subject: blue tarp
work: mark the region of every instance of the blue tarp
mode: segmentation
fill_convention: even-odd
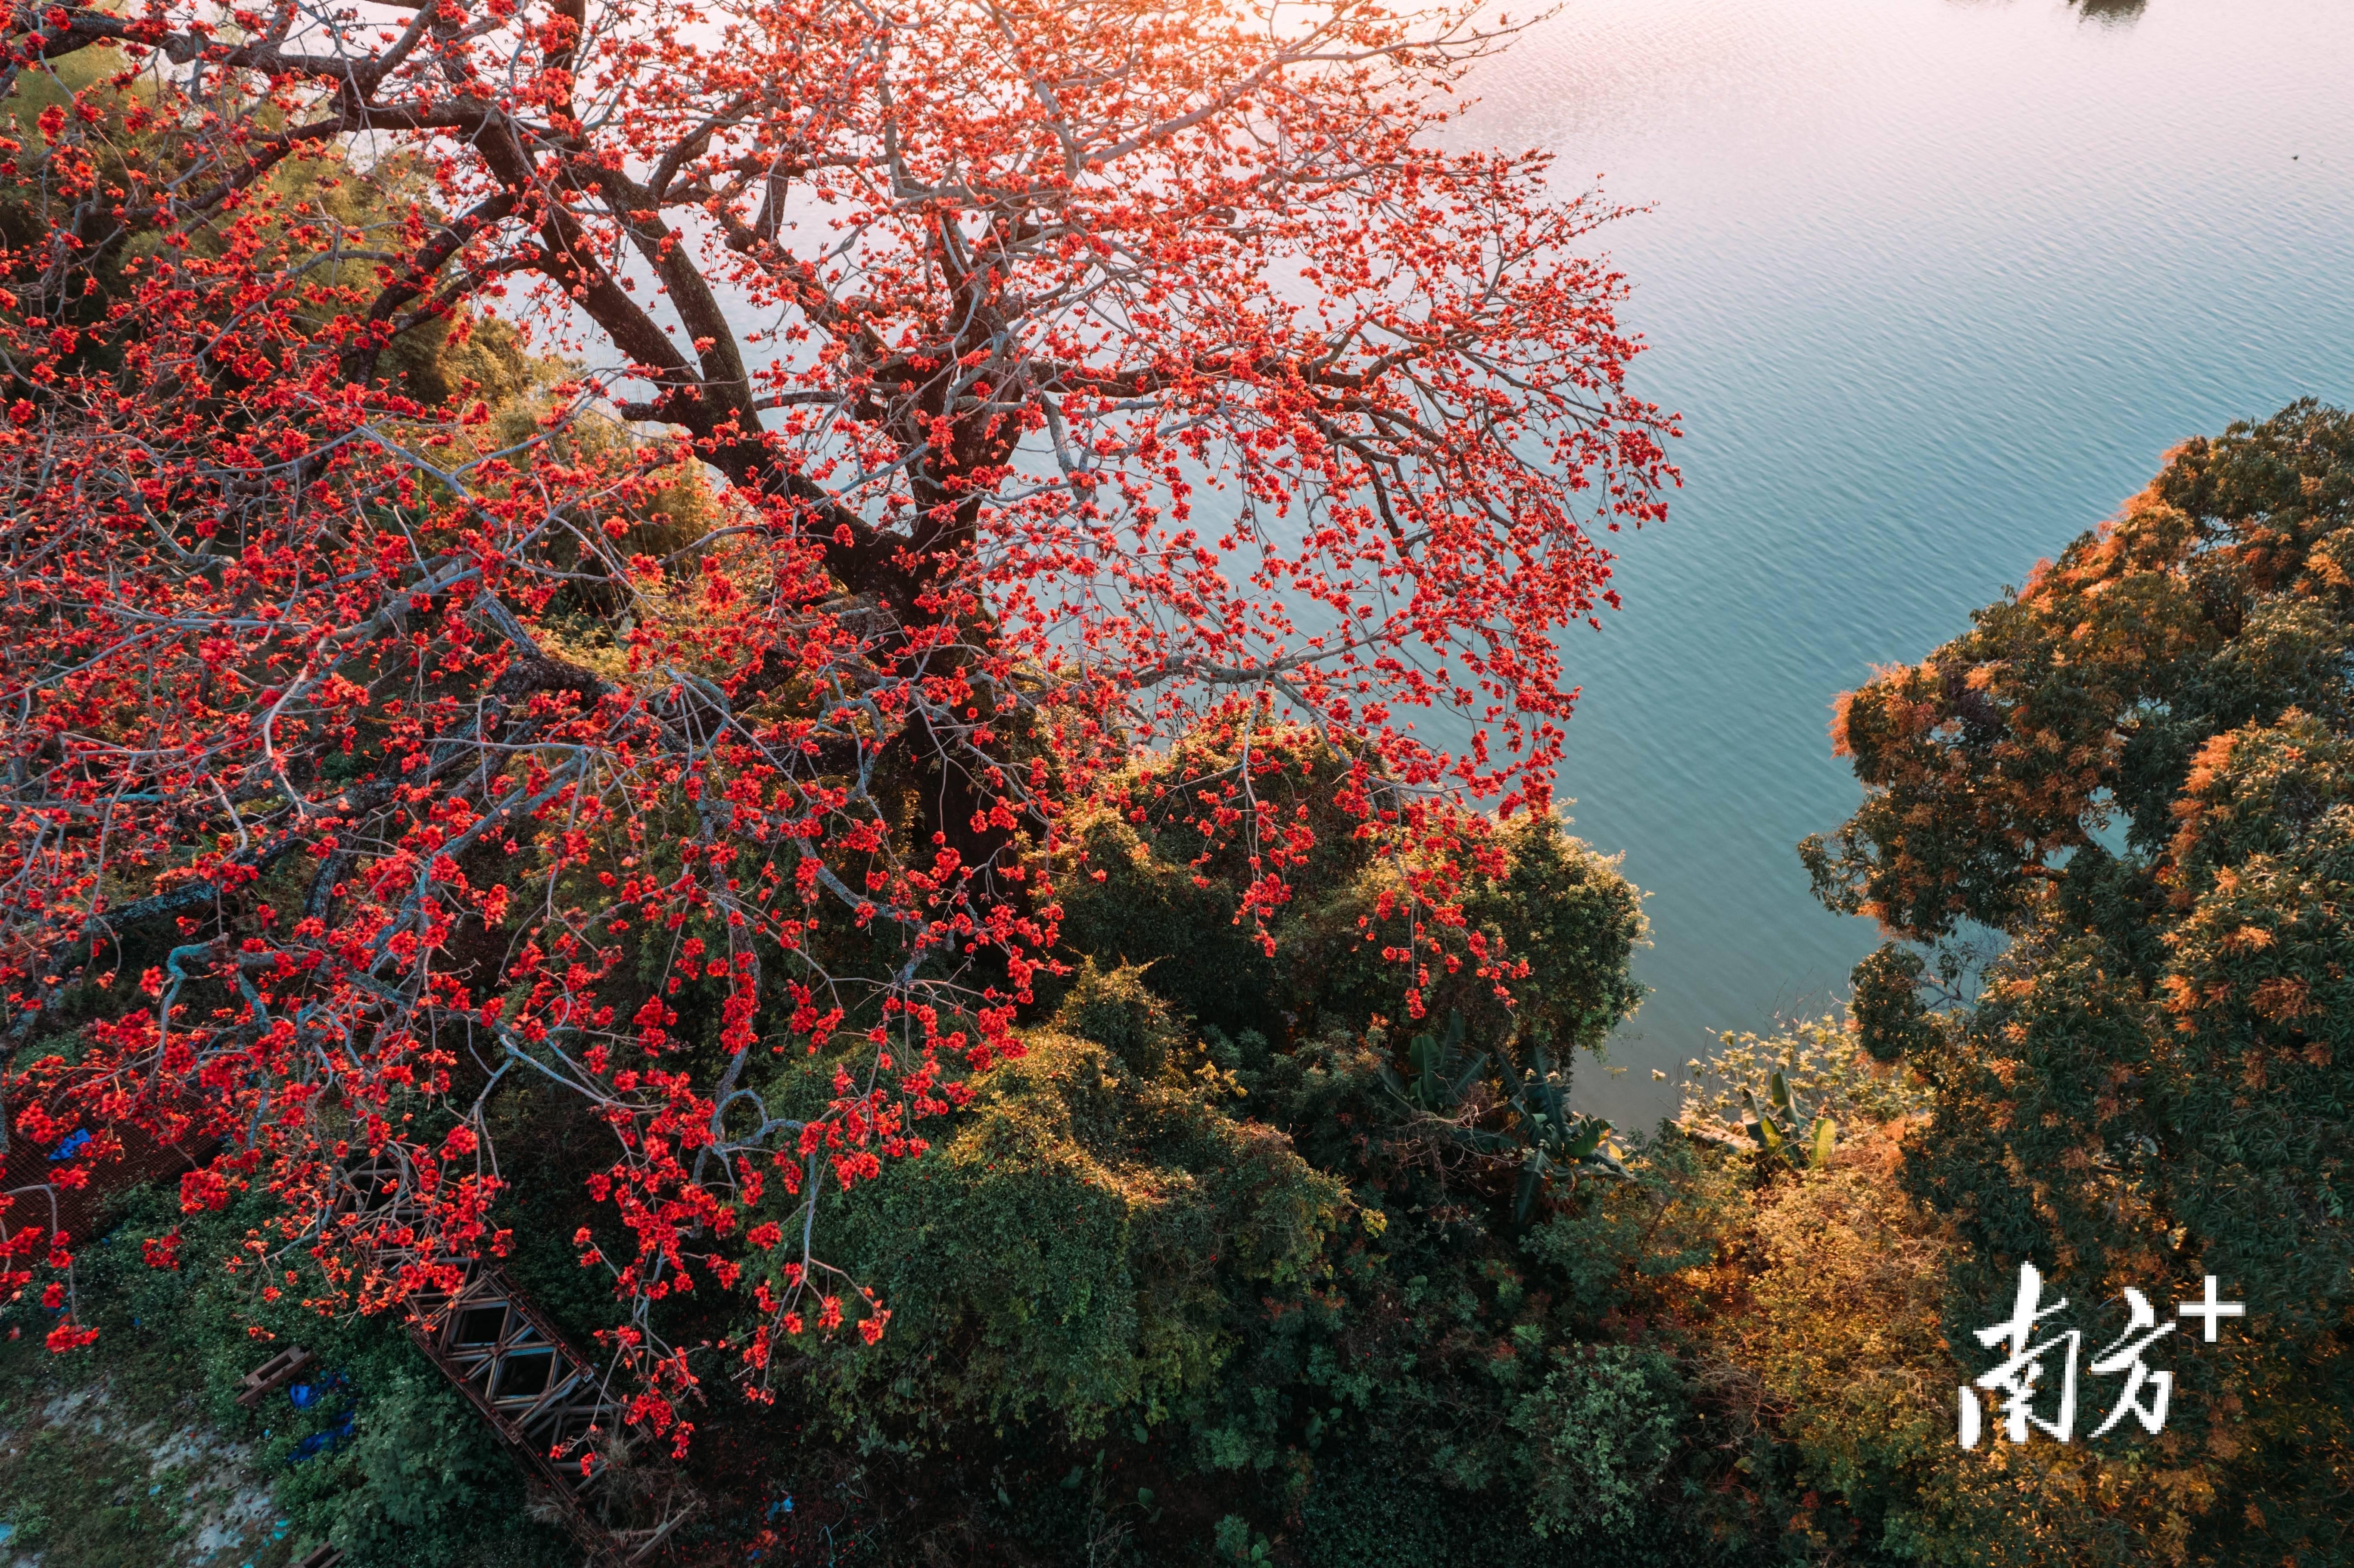
[[[299,1464],[332,1451],[353,1434],[355,1423],[355,1411],[346,1411],[337,1425],[314,1434],[299,1443],[287,1460],[288,1465]]]

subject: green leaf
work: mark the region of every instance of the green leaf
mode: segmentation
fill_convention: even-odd
[[[1776,1108],[1787,1112],[1791,1107],[1789,1090],[1784,1075],[1778,1068],[1770,1075],[1769,1086],[1771,1101]]]
[[[1812,1167],[1819,1170],[1826,1168],[1829,1161],[1836,1139],[1836,1124],[1829,1116],[1819,1116],[1812,1127],[1812,1151],[1810,1160]]]
[[[1522,1170],[1515,1203],[1515,1223],[1524,1222],[1538,1192],[1544,1184],[1544,1172],[1533,1165],[1529,1165]]]
[[[1540,1044],[1534,1050],[1537,1084],[1550,1114],[1556,1122],[1567,1122],[1567,1110],[1564,1087],[1556,1076],[1549,1052]]]
[[[1755,1133],[1768,1154],[1779,1154],[1784,1143],[1783,1134],[1771,1118],[1761,1118],[1756,1125]]]
[[[1445,1086],[1441,1075],[1442,1061],[1440,1049],[1429,1034],[1416,1036],[1409,1057],[1416,1065],[1418,1075],[1416,1089],[1417,1097],[1426,1107],[1436,1109],[1442,1106]]]

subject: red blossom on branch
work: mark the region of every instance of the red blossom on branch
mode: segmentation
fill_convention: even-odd
[[[1554,639],[1615,599],[1598,534],[1661,516],[1668,420],[1628,391],[1617,276],[1577,254],[1607,207],[1552,191],[1543,157],[1443,151],[1433,139],[1462,68],[1497,42],[1462,13],[1070,0],[864,5],[488,0],[231,10],[147,0],[133,12],[14,13],[6,66],[17,118],[0,161],[29,220],[0,260],[4,603],[0,603],[0,972],[11,1045],[65,1031],[7,1089],[21,1136],[130,1126],[222,1150],[181,1183],[191,1213],[266,1193],[270,1258],[310,1261],[320,1303],[386,1310],[504,1243],[489,1105],[525,1077],[589,1106],[610,1144],[588,1186],[621,1245],[578,1240],[625,1305],[610,1343],[640,1421],[684,1444],[696,1374],[654,1329],[656,1303],[717,1286],[755,1302],[740,1371],[758,1393],[781,1336],[841,1326],[844,1289],[813,1234],[818,1194],[875,1178],[1020,1045],[1015,1020],[1055,956],[1063,824],[1146,749],[1209,726],[1245,756],[1204,829],[1259,856],[1250,918],[1279,907],[1308,830],[1262,803],[1250,736],[1310,733],[1352,759],[1341,803],[1399,862],[1415,936],[1396,955],[1409,1012],[1431,965],[1459,962],[1452,886],[1494,856],[1464,798],[1543,809],[1572,706]],[[834,1068],[822,1107],[772,1105],[779,1071],[814,1058]],[[1469,742],[1449,754],[1413,728],[1434,708],[1458,715]],[[769,1181],[799,1206],[747,1228]]]

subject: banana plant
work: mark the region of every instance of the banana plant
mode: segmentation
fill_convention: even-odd
[[[1454,1116],[1483,1080],[1496,1078],[1515,1115],[1509,1130],[1457,1124],[1445,1129],[1449,1140],[1487,1157],[1518,1158],[1521,1172],[1515,1218],[1525,1220],[1538,1194],[1561,1173],[1600,1173],[1630,1180],[1607,1120],[1572,1111],[1567,1105],[1568,1082],[1541,1045],[1534,1050],[1534,1068],[1515,1070],[1508,1061],[1499,1061],[1492,1070],[1489,1054],[1466,1051],[1462,1015],[1450,1013],[1444,1035],[1420,1034],[1411,1041],[1406,1054],[1410,1075],[1384,1062],[1380,1072],[1392,1093],[1411,1108],[1442,1119]]]
[[[1409,1079],[1386,1062],[1382,1065],[1382,1075],[1393,1093],[1415,1108],[1442,1117],[1458,1108],[1485,1075],[1489,1059],[1485,1053],[1467,1056],[1464,1052],[1465,1025],[1460,1012],[1450,1012],[1443,1038],[1426,1033],[1414,1037],[1406,1054],[1413,1076]]]
[[[1533,1050],[1534,1065],[1522,1072],[1511,1097],[1519,1118],[1526,1145],[1515,1209],[1516,1221],[1525,1220],[1537,1196],[1559,1172],[1595,1172],[1632,1181],[1632,1174],[1624,1165],[1608,1119],[1572,1111],[1567,1104],[1567,1076],[1556,1070],[1543,1045]]]
[[[1788,1086],[1784,1072],[1776,1069],[1767,1082],[1770,1110],[1761,1109],[1750,1089],[1743,1089],[1744,1128],[1768,1159],[1787,1160],[1792,1164],[1820,1171],[1829,1165],[1835,1144],[1838,1126],[1828,1114],[1819,1114],[1809,1120],[1804,1115]]]

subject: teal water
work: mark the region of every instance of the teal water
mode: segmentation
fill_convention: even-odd
[[[1670,521],[1624,544],[1624,612],[1568,643],[1582,689],[1564,783],[1578,830],[1649,891],[1653,942],[1637,966],[1653,994],[1611,1050],[1621,1073],[1583,1070],[1580,1100],[1627,1123],[1668,1110],[1677,1068],[1723,1031],[1824,1008],[1876,936],[1812,903],[1791,846],[1851,810],[1857,789],[1826,741],[1829,701],[1880,663],[1919,659],[1988,600],[2145,483],[2170,445],[2306,394],[2354,402],[2354,9],[2336,0],[2113,0],[2090,14],[2053,0],[1575,0],[1471,81],[1481,101],[1458,133],[1484,143],[1554,149],[1564,184],[1601,173],[1607,194],[1654,209],[1606,230],[1605,244],[1637,287],[1626,316],[1653,346],[1638,365],[1643,391],[1686,418]]]

